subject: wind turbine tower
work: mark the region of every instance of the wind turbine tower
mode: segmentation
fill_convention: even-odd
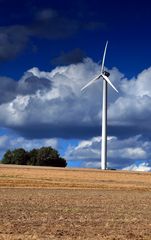
[[[106,52],[108,44],[108,42],[107,40],[105,47],[102,62],[101,67],[101,71],[99,75],[90,81],[83,87],[82,87],[81,91],[82,91],[88,87],[88,86],[92,84],[97,80],[100,78],[104,79],[103,80],[103,88],[102,105],[102,138],[101,155],[101,166],[102,170],[106,170],[107,168],[107,93],[108,83],[117,93],[118,91],[115,87],[111,82],[109,78],[110,74],[110,73],[104,70],[104,67]]]

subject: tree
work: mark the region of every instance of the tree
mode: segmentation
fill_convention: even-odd
[[[27,163],[28,154],[27,153],[23,148],[17,148],[19,149],[15,149],[12,153],[13,154],[12,159],[14,163],[14,164],[21,165],[26,165]]]
[[[39,149],[37,157],[37,165],[43,166],[47,166],[62,167],[66,167],[67,164],[65,159],[61,158],[60,157],[58,152],[54,149],[50,147],[41,147],[43,148]]]
[[[3,157],[2,162],[4,164],[13,164],[12,161],[12,152],[9,150],[7,150]]]
[[[65,159],[60,157],[59,157],[55,164],[57,164],[54,166],[59,167],[66,167],[67,165],[67,163]]]
[[[28,154],[27,166],[28,165],[35,165],[33,166],[37,165],[37,161],[38,149],[32,149]]]
[[[67,164],[65,159],[61,158],[58,152],[59,151],[57,151],[51,147],[43,147],[39,149],[34,149],[29,152],[24,150],[23,148],[19,148],[12,151],[8,150],[4,155],[3,160],[2,158],[2,163],[7,164],[27,165],[48,166],[61,167],[66,167]]]

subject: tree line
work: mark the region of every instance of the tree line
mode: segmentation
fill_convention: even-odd
[[[2,159],[1,163],[4,164],[10,164],[23,165],[42,166],[62,167],[67,167],[67,163],[65,159],[61,157],[60,156],[57,150],[56,150],[51,147],[43,147],[38,149],[33,149],[30,151],[26,151],[25,149],[21,148],[16,149],[11,151],[12,150],[7,150]]]

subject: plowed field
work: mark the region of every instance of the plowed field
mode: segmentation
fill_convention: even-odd
[[[8,166],[0,165],[0,240],[47,240],[51,239],[56,240],[61,239],[65,240],[78,239],[91,239],[125,240],[138,239],[151,240],[151,173],[90,170],[82,169],[65,169],[38,167]]]

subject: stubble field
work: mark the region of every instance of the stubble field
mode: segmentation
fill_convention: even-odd
[[[121,240],[138,239],[151,240],[151,173],[127,172],[111,171],[67,169],[32,167],[8,166],[0,165],[0,240],[47,240],[51,239],[55,240],[61,239],[65,240],[78,239],[95,239]]]

